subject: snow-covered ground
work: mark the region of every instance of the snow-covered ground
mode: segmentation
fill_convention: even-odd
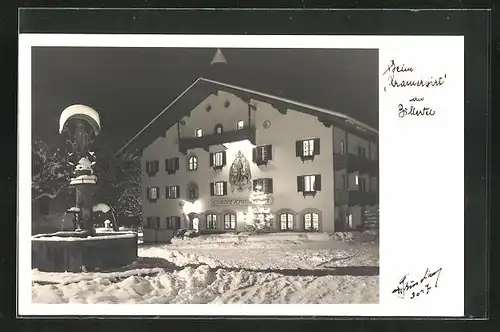
[[[377,303],[379,299],[378,282],[378,243],[372,234],[337,234],[333,236],[326,234],[272,234],[253,236],[231,234],[201,237],[181,240],[175,238],[172,244],[155,246],[147,245],[139,247],[139,260],[133,264],[116,270],[90,273],[45,273],[33,269],[32,299],[37,303]]]

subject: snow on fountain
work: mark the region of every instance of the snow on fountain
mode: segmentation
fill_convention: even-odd
[[[90,150],[94,139],[101,130],[101,125],[99,115],[94,109],[84,105],[72,105],[62,112],[59,123],[59,133],[66,136],[66,142],[70,148],[69,163],[73,168],[73,176],[69,181],[76,193],[75,205],[68,208],[67,213],[74,214],[76,230],[72,232],[63,231],[50,234],[41,234],[32,237],[32,267],[42,271],[49,271],[56,272],[61,271],[76,272],[117,267],[133,263],[137,258],[137,233],[128,231],[117,231],[101,233],[94,230],[94,222],[97,214],[110,212],[111,207],[103,203],[94,204],[93,199],[97,186],[98,177],[94,174],[93,167],[96,162],[95,153]]]

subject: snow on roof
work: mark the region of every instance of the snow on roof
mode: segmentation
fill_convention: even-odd
[[[161,117],[192,90],[197,86],[201,86],[203,84],[207,84],[220,89],[232,92],[241,92],[251,96],[254,99],[262,98],[266,100],[270,99],[287,105],[291,109],[299,110],[304,109],[324,115],[324,116],[337,119],[361,132],[378,135],[378,130],[369,126],[368,125],[349,116],[344,114],[327,109],[304,103],[253,90],[248,89],[233,85],[201,77],[196,80],[178,96],[171,102],[156,116],[119,150],[116,154],[118,155],[126,150],[142,135]],[[184,111],[192,111],[189,108],[183,107]],[[177,114],[179,119],[183,118],[185,114],[181,115]],[[175,117],[176,115],[171,115]]]

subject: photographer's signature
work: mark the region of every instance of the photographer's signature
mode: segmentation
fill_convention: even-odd
[[[428,268],[427,268],[421,279],[414,280],[407,274],[400,279],[397,287],[393,289],[392,293],[397,295],[399,298],[403,299],[408,296],[409,299],[414,299],[421,296],[426,295],[433,289],[438,287],[439,280],[442,268],[432,271]]]

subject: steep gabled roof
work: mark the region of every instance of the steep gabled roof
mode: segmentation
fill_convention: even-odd
[[[121,154],[126,151],[135,151],[143,148],[160,136],[169,128],[175,124],[190,112],[205,99],[211,94],[223,91],[233,94],[247,101],[251,99],[269,103],[279,109],[290,109],[312,115],[318,117],[323,123],[330,123],[352,131],[362,136],[374,138],[379,135],[377,130],[347,115],[330,110],[315,106],[244,88],[200,77],[169,104],[155,117],[117,152],[117,155]]]

